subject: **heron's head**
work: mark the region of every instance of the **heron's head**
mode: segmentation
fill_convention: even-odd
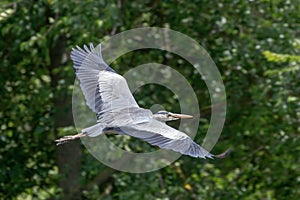
[[[157,113],[153,114],[153,118],[159,121],[166,122],[166,121],[170,121],[186,118],[190,118],[194,117],[190,115],[180,114],[173,113],[166,111],[158,111]]]

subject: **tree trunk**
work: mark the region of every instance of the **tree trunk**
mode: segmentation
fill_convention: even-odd
[[[53,92],[54,97],[53,98],[54,113],[53,115],[55,136],[58,137],[58,129],[64,127],[73,126],[72,109],[72,99],[70,94],[68,94],[67,89],[63,89],[59,91],[57,88],[58,82],[61,79],[71,78],[69,77],[60,77],[60,73],[55,72],[54,69],[59,67],[63,67],[63,61],[62,63],[63,56],[66,50],[66,38],[61,37],[57,42],[50,50],[51,65],[50,67],[51,85]],[[63,199],[71,200],[81,199],[80,182],[81,155],[81,147],[79,141],[73,141],[71,142],[57,147],[56,157],[57,163],[61,177],[59,184],[62,189],[63,195]],[[68,80],[65,82],[69,82]]]

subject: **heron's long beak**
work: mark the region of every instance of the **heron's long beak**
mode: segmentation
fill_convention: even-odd
[[[173,118],[180,119],[191,118],[194,117],[190,115],[180,114],[170,113],[170,114]]]

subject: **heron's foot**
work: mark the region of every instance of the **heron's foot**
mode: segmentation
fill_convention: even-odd
[[[83,137],[87,135],[86,133],[78,133],[80,134],[65,136],[63,137],[55,140],[56,144],[56,145],[60,145],[75,139]]]

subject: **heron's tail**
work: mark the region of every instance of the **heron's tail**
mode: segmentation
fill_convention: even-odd
[[[84,129],[81,131],[84,133],[88,136],[91,137],[95,137],[103,133],[104,128],[106,128],[100,123],[98,123],[94,125]]]

